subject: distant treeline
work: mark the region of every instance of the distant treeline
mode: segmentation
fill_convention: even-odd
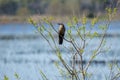
[[[118,0],[0,0],[0,15],[21,15],[36,14],[41,14],[56,15],[64,15],[79,14],[83,12],[84,11],[86,11],[90,13],[104,12],[105,8],[111,5],[112,3],[112,6],[116,6]]]

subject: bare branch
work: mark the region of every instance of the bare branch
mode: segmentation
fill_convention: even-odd
[[[120,78],[120,73],[118,73],[110,80],[117,80],[117,78]]]

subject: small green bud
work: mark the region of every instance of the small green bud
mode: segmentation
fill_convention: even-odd
[[[76,16],[73,17],[73,21],[76,25],[78,22],[78,20]]]
[[[9,80],[9,79],[5,74],[4,79],[5,80]]]
[[[84,16],[82,19],[82,23],[84,26],[87,22],[87,18]]]
[[[85,49],[80,49],[80,53],[83,54],[84,50]]]
[[[35,27],[37,23],[31,18],[29,18],[28,21],[29,23],[34,25]]]
[[[16,79],[19,79],[19,76],[16,72],[14,75]]]
[[[68,30],[68,34],[71,34],[71,30]]]
[[[93,26],[97,23],[98,19],[97,18],[93,18],[95,19],[92,19],[91,24]]]

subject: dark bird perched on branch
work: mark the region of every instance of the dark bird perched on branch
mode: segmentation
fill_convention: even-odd
[[[65,28],[64,24],[60,23],[58,23],[59,25],[59,32],[58,30],[59,38],[59,44],[62,45],[65,32]]]

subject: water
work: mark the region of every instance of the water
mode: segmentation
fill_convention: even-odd
[[[50,80],[54,80],[59,79],[57,80],[62,80],[63,76],[60,75],[58,70],[55,65],[54,62],[59,61],[56,55],[43,38],[38,35],[40,34],[35,33],[35,29],[32,25],[28,24],[14,24],[10,23],[12,24],[0,24],[0,80],[3,80],[5,74],[6,75],[8,76],[10,80],[16,80],[14,74],[16,73],[20,75],[21,80],[41,80],[40,70],[42,70]],[[94,59],[94,61],[88,70],[88,72],[93,74],[93,76],[89,79],[94,80],[105,80],[105,76],[109,76],[110,69],[109,68],[109,63],[110,63],[114,60],[118,61],[118,65],[120,68],[120,53],[119,55],[120,49],[120,25],[119,21],[113,21],[107,33],[110,34],[114,34],[114,36],[106,37],[106,42],[107,40],[106,47],[111,48],[106,52],[104,51],[100,53],[104,53],[99,55]],[[70,51],[65,50],[63,47],[60,47],[64,58],[67,61],[69,61],[70,57]],[[94,48],[98,45],[99,39],[100,38],[95,38],[88,47],[87,49]],[[87,55],[86,53],[84,56],[84,60],[87,62],[90,56],[90,52],[86,50]],[[65,41],[64,40],[64,45],[68,47],[69,47],[69,44]],[[114,70],[116,74],[119,71],[115,69]],[[78,39],[77,37],[76,40]],[[120,80],[120,78],[118,79],[119,80]]]

